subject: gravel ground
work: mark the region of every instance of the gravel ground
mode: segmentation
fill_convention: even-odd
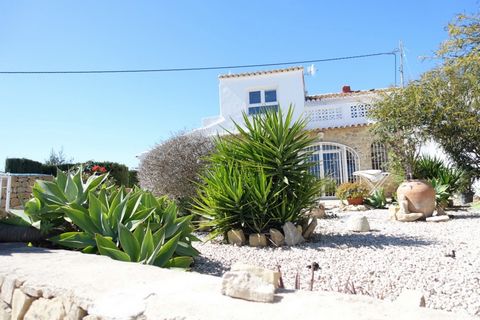
[[[338,291],[352,293],[354,286],[357,293],[370,295],[381,299],[394,300],[404,288],[421,290],[425,295],[427,307],[458,312],[466,312],[472,315],[480,315],[480,210],[467,210],[447,211],[452,219],[446,222],[398,222],[388,220],[388,210],[373,210],[362,212],[339,212],[334,210],[327,212],[329,218],[320,220],[314,235],[309,242],[293,247],[269,248],[236,247],[215,241],[194,244],[202,254],[196,261],[193,271],[220,276],[235,262],[244,262],[274,269],[280,266],[286,288],[294,288],[296,273],[300,275],[301,289],[308,289],[311,275],[310,271],[306,266],[316,261],[322,269],[315,273],[314,290]],[[372,231],[365,233],[354,233],[347,230],[347,220],[352,215],[364,215],[368,218]],[[455,258],[444,256],[455,249]]]

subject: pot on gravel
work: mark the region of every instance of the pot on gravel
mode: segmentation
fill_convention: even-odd
[[[414,213],[422,213],[426,217],[431,217],[435,209],[436,204],[435,197],[435,191],[432,185],[426,181],[420,180],[409,180],[404,182],[398,187],[397,192],[397,199],[405,198],[408,202],[408,208],[409,212]]]

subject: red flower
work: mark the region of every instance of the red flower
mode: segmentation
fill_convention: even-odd
[[[100,167],[100,171],[103,173],[105,173],[107,171],[105,167]]]
[[[94,165],[91,170],[94,172],[98,171],[100,168],[98,165]]]

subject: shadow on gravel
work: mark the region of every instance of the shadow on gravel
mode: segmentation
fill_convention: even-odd
[[[473,213],[471,214],[455,214],[449,215],[450,218],[455,220],[456,219],[480,219],[480,214],[478,213]]]
[[[197,272],[203,274],[204,274],[221,277],[225,272],[230,270],[230,266],[226,266],[219,262],[200,255],[200,256],[196,257],[195,260],[192,270],[193,272]]]
[[[379,248],[401,246],[409,246],[413,247],[418,246],[427,246],[436,243],[432,241],[414,238],[415,237],[402,236],[384,235],[376,233],[366,233],[360,234],[335,235],[333,234],[319,235],[314,235],[310,243],[306,244],[307,246],[320,248],[325,247],[335,248],[340,247],[351,247],[355,248],[366,247]]]

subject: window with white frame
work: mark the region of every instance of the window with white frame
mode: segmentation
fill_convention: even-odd
[[[250,115],[265,113],[269,111],[278,111],[277,91],[274,88],[269,90],[262,90],[250,91],[248,98],[249,98],[248,113]]]

